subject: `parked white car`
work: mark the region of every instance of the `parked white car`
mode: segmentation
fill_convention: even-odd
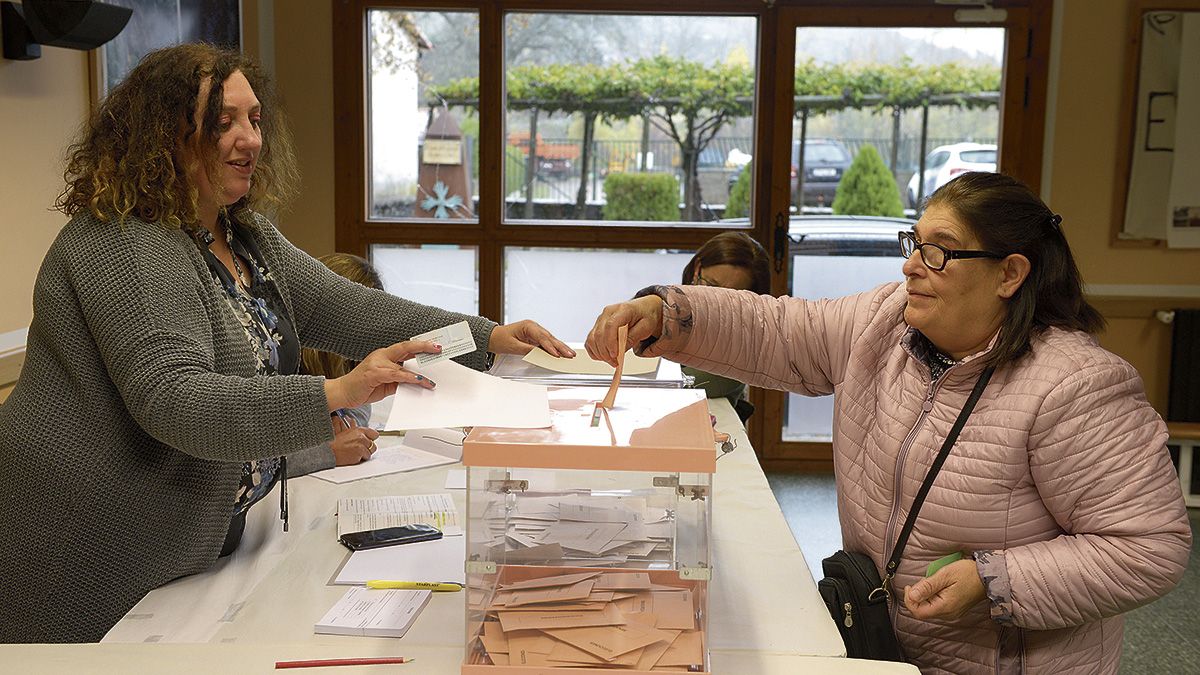
[[[935,147],[926,159],[924,189],[921,195],[922,199],[926,197],[959,174],[970,171],[981,171],[992,172],[996,171],[997,149],[996,144],[984,144],[966,142]],[[918,174],[914,173],[905,191],[905,196],[908,207],[915,208],[918,201]]]

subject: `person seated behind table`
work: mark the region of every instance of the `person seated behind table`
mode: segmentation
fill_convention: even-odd
[[[744,232],[729,231],[718,234],[701,246],[685,267],[682,274],[682,283],[686,285],[700,285],[752,291],[757,294],[770,294],[770,272],[768,255],[760,243]],[[704,389],[708,398],[727,398],[743,423],[753,414],[754,408],[748,400],[747,385],[738,380],[713,374],[685,365],[682,372],[694,378],[694,387]]]
[[[338,415],[330,415],[335,435],[334,439],[300,452],[289,458],[289,475],[298,476],[339,466],[355,465],[370,458],[376,450],[375,441],[380,433],[368,426],[371,414],[371,404],[342,409]],[[367,287],[383,291],[384,287],[378,272],[368,260],[349,253],[334,253],[317,258],[328,268],[343,277]],[[303,372],[332,379],[344,376],[358,364],[333,353],[302,347],[301,359]]]
[[[625,325],[640,354],[711,368],[757,385],[805,395],[834,395],[833,453],[843,549],[869,555],[880,572],[886,564],[907,510],[970,393],[990,366],[993,374],[930,489],[888,588],[894,632],[907,659],[929,673],[991,673],[1104,674],[1119,670],[1124,613],[1159,598],[1175,586],[1186,571],[1192,538],[1179,480],[1166,447],[1167,427],[1147,401],[1138,371],[1096,342],[1104,319],[1085,299],[1082,281],[1058,217],[1026,185],[1001,174],[968,171],[934,192],[914,230],[898,233],[904,281],[836,299],[775,298],[692,286],[661,286],[644,289],[635,300],[606,307],[585,342],[590,356],[614,364],[618,329]],[[927,576],[928,564],[955,552],[965,556]]]
[[[0,642],[96,642],[149,591],[179,577],[202,572],[239,545],[247,511],[280,483],[280,515],[286,529],[287,457],[334,437],[329,414],[380,400],[402,385],[434,389],[434,382],[401,366],[416,353],[438,353],[438,345],[410,337],[466,320],[480,349],[456,361],[483,370],[487,352],[525,354],[536,344],[553,355],[574,353],[532,320],[505,325],[412,302],[345,280],[291,244],[258,209],[286,206],[298,173],[282,117],[263,72],[244,55],[204,44],[186,44],[151,52],[104,98],[67,152],[66,186],[56,205],[69,219],[46,254],[35,285],[25,361],[17,383],[0,411],[0,572],[7,589],[0,604]],[[301,345],[336,352],[360,362],[348,374],[333,379],[299,373]]]

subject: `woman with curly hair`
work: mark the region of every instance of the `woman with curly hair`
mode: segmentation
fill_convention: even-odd
[[[434,383],[400,366],[406,358],[441,348],[410,337],[465,319],[486,351],[524,354],[536,344],[554,354],[573,352],[531,320],[505,325],[414,303],[347,281],[289,243],[259,211],[285,205],[295,186],[297,172],[280,110],[260,69],[238,53],[194,43],[150,53],[105,99],[68,152],[66,187],[57,205],[70,219],[46,254],[36,282],[24,369],[0,416],[0,512],[6,536],[0,542],[0,571],[9,590],[0,606],[0,642],[96,642],[147,592],[173,579],[205,570],[238,545],[248,509],[281,481],[281,516],[286,531],[287,456],[333,438],[330,413],[379,400],[403,385],[433,388]],[[333,351],[360,363],[336,379],[300,374],[301,346]],[[481,350],[458,359],[469,367],[484,368],[486,354]]]

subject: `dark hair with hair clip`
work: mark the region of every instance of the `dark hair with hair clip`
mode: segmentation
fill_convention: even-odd
[[[1029,350],[1031,337],[1050,326],[1096,334],[1104,328],[1104,318],[1084,298],[1082,280],[1061,226],[1062,218],[1053,212],[1024,184],[1009,176],[984,172],[967,172],[947,183],[930,196],[926,206],[950,209],[979,239],[982,249],[1025,256],[1031,264],[1029,275],[1008,303],[1007,312],[998,341],[987,359],[990,365],[999,366],[1016,360]]]

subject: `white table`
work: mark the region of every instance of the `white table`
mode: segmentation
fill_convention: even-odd
[[[465,638],[464,599],[461,593],[436,593],[405,638],[399,639],[314,635],[311,625],[346,592],[346,587],[327,585],[348,553],[335,539],[337,497],[445,492],[446,466],[336,485],[309,476],[290,480],[291,533],[282,533],[277,509],[261,506],[251,510],[240,549],[205,573],[177,580],[148,594],[97,645],[0,645],[0,668],[20,662],[23,672],[54,672],[82,666],[89,672],[215,672],[236,666],[247,673],[271,670],[275,660],[382,655],[418,657],[421,673],[458,673]],[[730,433],[738,449],[718,460],[714,481],[713,580],[710,586],[709,644],[714,673],[917,673],[913,666],[846,660],[844,645],[818,594],[815,583],[772,494],[743,429],[726,400],[709,400],[720,430]],[[463,490],[451,490],[460,512],[465,510]]]

